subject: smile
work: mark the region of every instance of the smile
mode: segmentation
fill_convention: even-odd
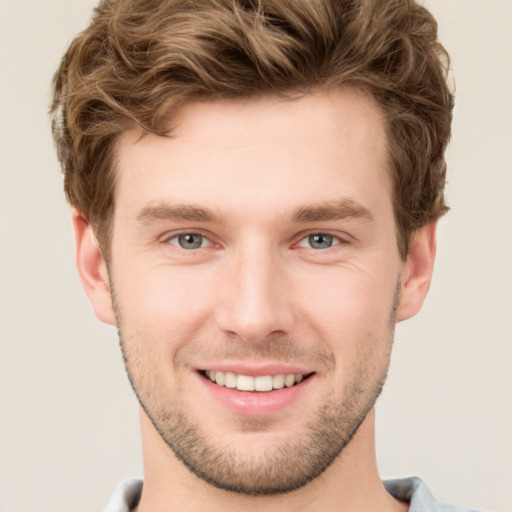
[[[310,375],[298,374],[281,374],[271,375],[251,376],[226,372],[210,370],[205,370],[204,375],[214,383],[220,386],[241,391],[247,391],[268,392],[274,390],[291,387],[303,381]]]

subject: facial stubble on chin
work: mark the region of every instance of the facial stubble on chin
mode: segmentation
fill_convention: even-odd
[[[158,377],[143,356],[139,344],[131,342],[129,333],[125,332],[123,318],[111,282],[111,291],[117,321],[120,344],[130,383],[142,408],[161,437],[179,460],[195,475],[204,481],[220,489],[246,495],[260,496],[286,493],[302,487],[322,474],[343,452],[376,402],[386,380],[400,294],[400,281],[398,281],[391,308],[387,337],[362,346],[358,363],[358,379],[347,384],[339,401],[334,393],[319,406],[306,424],[305,429],[292,439],[288,436],[277,445],[258,453],[251,452],[250,442],[244,443],[245,451],[232,445],[220,446],[216,442],[215,429],[209,430],[192,417],[186,403],[178,399],[171,402],[166,393],[158,391]],[[263,356],[283,360],[288,351],[293,350],[293,342],[287,337],[274,337],[270,344],[254,346],[252,350],[254,357]],[[240,432],[265,435],[266,421],[246,418],[240,421]],[[321,348],[315,358],[325,362],[328,372],[335,364],[334,355]],[[380,362],[375,360],[372,349],[382,343],[387,349],[386,356]]]

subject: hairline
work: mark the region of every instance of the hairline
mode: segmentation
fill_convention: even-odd
[[[299,91],[293,88],[281,91],[257,93],[237,96],[229,96],[191,97],[182,102],[179,108],[168,114],[168,131],[159,133],[150,131],[133,123],[116,134],[111,148],[112,154],[112,166],[109,170],[112,174],[113,196],[109,211],[108,217],[97,221],[93,227],[99,241],[103,255],[109,262],[111,255],[111,245],[114,234],[114,219],[118,187],[117,186],[120,173],[119,147],[123,139],[130,133],[139,135],[136,142],[149,135],[172,138],[179,127],[182,120],[182,114],[187,107],[191,105],[205,103],[230,103],[241,104],[264,100],[275,101],[295,101],[307,95],[323,92],[330,92],[342,89],[349,89],[363,95],[372,105],[380,115],[383,128],[385,156],[385,171],[390,181],[390,191],[394,218],[396,242],[401,259],[405,261],[408,257],[409,243],[420,227],[414,229],[408,233],[401,232],[396,201],[396,183],[397,179],[393,167],[391,148],[392,142],[390,138],[390,122],[377,97],[366,84],[358,84],[348,81],[347,83],[334,85],[322,84],[311,86],[307,90]]]

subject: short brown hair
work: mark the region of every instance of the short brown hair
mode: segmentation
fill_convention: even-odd
[[[437,24],[432,15],[413,0],[102,0],[95,10],[90,26],[76,37],[65,55],[54,79],[54,97],[51,109],[53,133],[65,177],[64,184],[68,201],[79,209],[95,229],[104,253],[108,257],[115,188],[115,146],[121,132],[135,127],[164,136],[168,133],[172,116],[184,103],[200,100],[247,98],[265,95],[289,96],[321,89],[351,86],[365,90],[374,97],[386,120],[389,158],[394,186],[394,203],[398,245],[401,256],[406,259],[410,238],[415,230],[436,220],[447,210],[444,197],[446,167],[444,153],[450,134],[452,96],[446,83],[448,55],[437,39]]]

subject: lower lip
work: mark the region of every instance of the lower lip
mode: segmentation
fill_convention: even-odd
[[[275,414],[292,405],[310,386],[314,378],[313,374],[300,383],[288,388],[284,388],[267,392],[254,392],[240,391],[215,384],[201,375],[197,374],[202,383],[211,395],[234,413],[247,416],[266,415]]]

